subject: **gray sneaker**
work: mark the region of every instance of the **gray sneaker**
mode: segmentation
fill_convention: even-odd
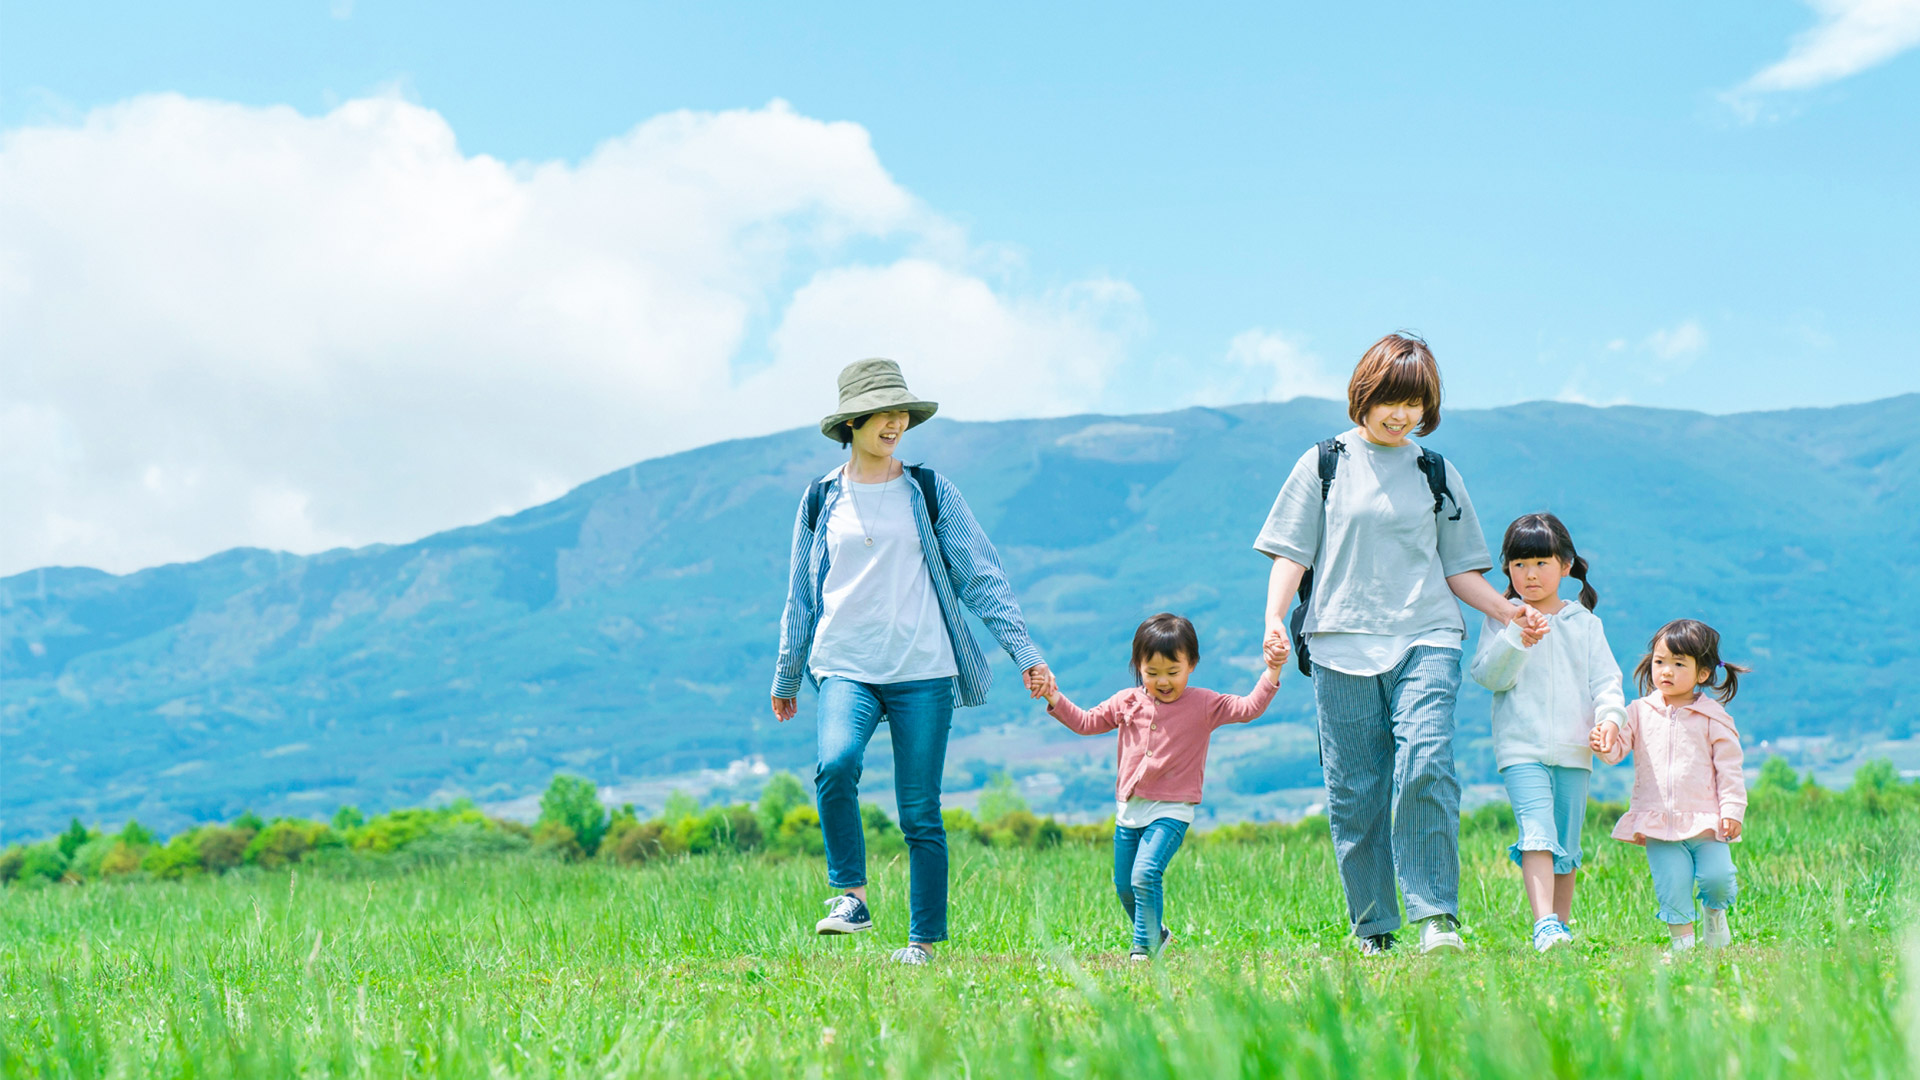
[[[916,966],[929,964],[931,957],[929,951],[917,944],[910,944],[892,953],[890,959],[894,963]]]
[[[1718,910],[1708,908],[1705,913],[1705,917],[1701,924],[1700,945],[1709,948],[1721,948],[1729,946],[1732,942],[1731,931],[1727,919],[1727,913],[1724,909]]]

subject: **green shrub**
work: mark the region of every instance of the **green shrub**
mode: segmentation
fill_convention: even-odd
[[[246,847],[243,858],[246,863],[270,870],[297,863],[315,846],[315,826],[325,830],[325,824],[280,820],[272,823],[258,833]]]
[[[811,801],[799,779],[789,772],[781,771],[772,776],[763,790],[757,806],[757,812],[764,834],[774,834],[790,811],[797,806],[807,805]]]
[[[534,849],[542,854],[568,861],[577,861],[587,857],[583,847],[579,844],[577,835],[571,827],[556,821],[543,821],[534,830],[533,841]]]
[[[599,800],[596,786],[590,780],[561,774],[555,774],[540,801],[539,825],[557,824],[570,830],[579,849],[585,856],[592,856],[597,850],[608,824],[607,810]]]
[[[792,808],[781,823],[778,833],[778,844],[783,850],[812,855],[824,855],[824,841],[817,812],[813,806],[803,805]]]
[[[621,865],[636,865],[672,853],[669,848],[667,829],[658,821],[641,822],[633,821],[611,831],[603,841],[598,857]]]
[[[57,842],[46,842],[28,847],[18,873],[18,880],[23,883],[32,883],[38,880],[49,882],[58,882],[66,876],[69,860],[61,851]]]
[[[964,808],[957,807],[942,810],[943,825],[951,843],[963,840],[969,840],[976,843],[987,843],[986,838],[979,823],[972,813]]]
[[[248,847],[257,834],[253,831],[236,827],[208,826],[201,831],[198,838],[198,844],[202,869],[212,873],[222,873],[242,864]]]
[[[129,843],[125,840],[116,838],[100,863],[100,877],[128,876],[139,871],[148,846],[138,846]]]
[[[152,833],[134,819],[129,819],[124,825],[118,835],[118,839],[130,848],[143,848],[155,844],[155,838]]]
[[[196,834],[190,831],[175,836],[165,845],[149,849],[142,861],[142,869],[154,877],[171,880],[202,872],[202,852]]]
[[[71,821],[69,828],[59,836],[57,845],[62,855],[70,861],[79,848],[94,837],[76,816]]]
[[[333,829],[344,834],[365,824],[366,820],[365,816],[355,805],[341,805],[332,816],[331,823]]]
[[[1758,772],[1754,786],[1755,792],[1771,790],[1789,793],[1797,792],[1800,787],[1800,782],[1794,770],[1782,756],[1772,755],[1764,759]]]
[[[0,885],[12,884],[19,877],[26,859],[26,850],[22,847],[17,845],[0,851]]]

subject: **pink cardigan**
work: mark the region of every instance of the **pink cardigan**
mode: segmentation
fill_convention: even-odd
[[[1223,724],[1249,722],[1263,714],[1278,688],[1270,673],[1264,670],[1251,694],[1243,698],[1191,686],[1172,703],[1160,703],[1142,686],[1122,691],[1091,710],[1081,710],[1061,692],[1047,711],[1067,727],[1085,736],[1119,729],[1116,798],[1122,802],[1132,797],[1152,800],[1192,803],[1201,801],[1205,763],[1212,731]]]
[[[1742,770],[1743,753],[1733,720],[1716,700],[1702,693],[1693,702],[1668,709],[1657,692],[1628,705],[1627,720],[1611,750],[1600,756],[1612,765],[1633,751],[1635,776],[1629,811],[1615,824],[1613,838],[1642,845],[1648,839],[1676,841],[1706,836],[1721,840],[1720,818],[1743,820],[1747,799]]]

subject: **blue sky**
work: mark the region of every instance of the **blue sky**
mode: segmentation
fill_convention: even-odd
[[[1335,385],[1361,349],[1388,328],[1413,327],[1434,341],[1457,405],[1562,397],[1723,411],[1843,403],[1920,390],[1907,336],[1920,280],[1920,35],[1914,4],[1829,1],[1572,7],[1394,5],[1175,11],[1160,6],[970,5],[0,4],[0,124],[16,162],[51,159],[20,131],[74,130],[145,94],[326,116],[347,102],[396,98],[440,119],[461,156],[497,158],[523,179],[550,162],[587,173],[595,149],[657,117],[766,112],[856,125],[869,139],[877,176],[916,208],[792,240],[818,218],[857,217],[864,194],[794,205],[746,231],[792,243],[735,291],[738,323],[722,339],[734,379],[826,345],[802,347],[793,298],[845,269],[927,260],[949,273],[918,296],[980,282],[1013,350],[1057,348],[1100,356],[1092,369],[1056,364],[1059,378],[972,400],[961,362],[927,360],[962,417],[1178,406],[1207,398],[1281,396]],[[0,550],[0,572],[52,557],[62,542],[117,568],[246,540],[296,548],[390,539],[549,495],[625,458],[740,433],[723,424],[589,447],[515,451],[547,464],[414,519],[368,516],[320,476],[253,478],[252,508],[221,515],[200,509],[202,496],[154,512],[205,520],[171,546],[142,546],[100,525],[101,508],[168,488],[170,475],[214,477],[224,468],[179,448],[195,440],[158,431],[146,461],[121,454],[96,507],[48,504],[66,523]],[[94,460],[77,407],[45,388],[49,356],[34,373],[0,366],[1,383],[73,457]],[[298,449],[226,438],[209,455],[266,455]],[[916,353],[877,326],[861,351]],[[786,426],[761,413],[740,425],[748,431]],[[382,418],[343,412],[342,423],[377,426]],[[25,258],[36,292],[54,288]],[[484,409],[466,430],[498,429]],[[142,117],[114,121],[123,140]]]

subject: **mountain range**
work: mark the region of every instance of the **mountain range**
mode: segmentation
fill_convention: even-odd
[[[498,803],[526,795],[562,769],[616,788],[756,760],[803,772],[811,760],[811,701],[793,723],[776,724],[766,708],[794,513],[802,490],[844,453],[811,428],[719,444],[631,465],[530,510],[411,542],[299,555],[246,548],[124,575],[54,566],[0,579],[0,836],[46,833],[76,814],[95,823],[135,817],[163,831],[241,811],[319,815],[344,802],[374,809],[465,796]],[[1755,667],[1732,710],[1748,740],[1908,738],[1919,701],[1920,455],[1903,422],[1920,395],[1858,405],[1744,414],[1551,403],[1448,412],[1429,444],[1458,465],[1495,551],[1507,520],[1534,509],[1559,513],[1589,560],[1612,645],[1628,670],[1658,624],[1679,616],[1700,617],[1723,631],[1726,657]],[[950,475],[1000,550],[1034,633],[1067,691],[1088,702],[1127,686],[1126,645],[1139,619],[1161,609],[1188,614],[1203,633],[1198,684],[1239,691],[1255,677],[1267,561],[1249,546],[1289,468],[1315,440],[1350,426],[1337,403],[1299,398],[1288,403],[987,423],[934,420],[908,435],[902,454]],[[996,651],[996,686],[988,705],[957,712],[949,788],[964,792],[1008,767],[1059,808],[1098,810],[1111,778],[1110,743],[1069,736],[1028,701],[1007,658]],[[1291,673],[1267,718],[1217,745],[1208,793],[1247,813],[1316,783],[1309,681]],[[1462,769],[1472,781],[1491,780],[1486,695],[1470,688],[1460,706]],[[888,766],[879,752],[867,786],[883,791]]]

